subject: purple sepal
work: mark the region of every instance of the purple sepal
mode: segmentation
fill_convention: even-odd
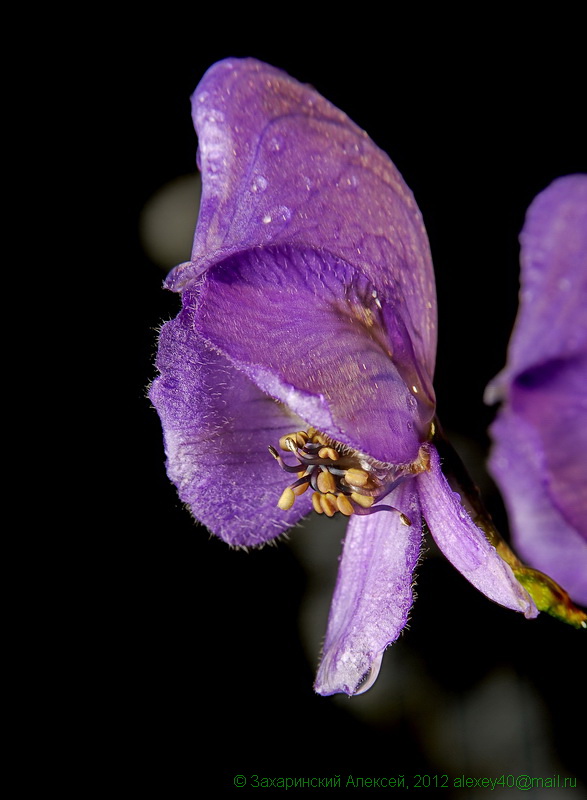
[[[575,527],[570,524],[552,501],[543,477],[546,472],[540,438],[535,428],[506,408],[502,411],[492,427],[493,444],[491,460],[491,471],[501,489],[508,514],[510,525],[515,534],[516,549],[520,557],[535,568],[549,575],[563,587],[576,602],[587,607],[587,543]]]
[[[413,522],[410,527],[402,523],[399,512],[383,512],[369,516],[352,516],[349,522],[321,660],[315,684],[315,691],[325,696],[341,692],[351,695],[366,691],[376,679],[385,648],[397,639],[407,621],[413,598],[413,572],[419,557],[422,532],[418,497],[414,480],[400,485],[393,495],[394,504]]]
[[[337,440],[382,462],[409,463],[417,457],[421,440],[426,436],[435,405],[415,366],[414,354],[403,321],[385,301],[380,301],[372,284],[347,263],[316,251],[282,246],[249,250],[210,268],[202,280],[195,325],[201,336],[223,353],[266,393],[278,399],[308,423]]]
[[[184,308],[178,317],[164,325],[160,336],[157,366],[161,373],[151,386],[150,397],[160,416],[163,425],[168,475],[177,487],[180,498],[189,506],[194,516],[232,546],[253,546],[262,544],[287,530],[311,510],[311,491],[299,497],[289,511],[279,510],[277,502],[284,488],[295,479],[278,468],[268,449],[268,445],[275,445],[281,436],[300,428],[301,421],[287,409],[262,392],[222,356],[212,350],[194,330],[194,296],[190,291],[183,294]]]
[[[487,402],[504,401],[491,430],[494,443],[490,461],[490,469],[504,497],[508,511],[514,544],[528,564],[550,575],[578,602],[587,604],[587,432],[585,422],[587,411],[587,175],[572,175],[557,180],[535,199],[528,210],[521,237],[521,278],[520,307],[510,342],[506,367],[487,388]]]
[[[510,567],[500,558],[495,549],[487,540],[484,534],[473,522],[463,506],[459,495],[453,492],[442,472],[438,453],[434,447],[430,447],[430,469],[417,476],[422,513],[432,536],[441,551],[454,567],[462,573],[472,585],[492,600],[510,609],[523,612],[528,619],[537,616],[538,612],[533,601],[514,576]]]
[[[355,267],[383,294],[400,304],[418,363],[429,376],[433,374],[437,332],[434,276],[428,241],[420,212],[411,192],[390,160],[357,125],[314,90],[277,69],[253,59],[228,59],[211,66],[192,96],[192,111],[199,142],[198,162],[202,173],[202,199],[190,263],[180,265],[168,276],[167,287],[180,292],[210,266],[241,251],[278,244],[325,251]]]

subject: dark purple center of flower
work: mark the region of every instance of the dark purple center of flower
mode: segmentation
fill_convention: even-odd
[[[288,464],[273,446],[268,449],[284,471],[297,474],[298,478],[284,490],[278,502],[278,507],[285,511],[293,506],[296,497],[302,494],[309,488],[313,489],[312,504],[316,512],[331,517],[339,511],[347,517],[353,514],[364,515],[382,511],[394,511],[400,514],[401,521],[406,525],[411,525],[411,521],[397,509],[387,504],[379,504],[380,500],[394,490],[402,481],[427,468],[427,453],[422,449],[418,461],[408,465],[376,465],[367,458],[310,427],[307,431],[298,431],[281,437],[279,444],[281,450],[292,453],[296,459],[296,464]]]

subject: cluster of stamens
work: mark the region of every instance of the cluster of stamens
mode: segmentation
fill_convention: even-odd
[[[378,470],[355,452],[331,440],[323,434],[310,427],[307,431],[298,431],[281,437],[279,441],[280,450],[294,454],[297,464],[287,464],[275,448],[270,446],[269,450],[284,471],[297,474],[297,479],[283,491],[277,504],[280,509],[287,510],[293,506],[296,498],[311,488],[313,509],[318,513],[332,517],[337,511],[346,516],[368,514],[383,510],[398,511],[389,505],[373,505],[390,492],[406,477],[405,470],[392,469]],[[408,526],[412,522],[399,510],[401,521]]]

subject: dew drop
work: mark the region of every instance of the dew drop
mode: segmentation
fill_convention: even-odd
[[[271,215],[267,214],[263,217],[263,220],[262,220],[264,224],[268,224],[271,223],[272,219]]]
[[[264,192],[267,187],[268,183],[267,179],[261,175],[257,175],[253,180],[251,186],[251,190],[256,193],[260,193]]]
[[[222,111],[215,109],[211,109],[206,116],[206,121],[213,123],[220,123],[224,121],[225,117]]]
[[[274,136],[269,140],[268,145],[268,150],[275,152],[280,152],[285,149],[285,144],[284,140],[282,136]]]
[[[364,693],[373,686],[379,674],[383,658],[383,650],[374,660],[370,669],[363,677],[354,694],[356,696]]]

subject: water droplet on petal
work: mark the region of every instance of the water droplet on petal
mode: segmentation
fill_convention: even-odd
[[[264,224],[268,224],[271,223],[272,219],[272,218],[270,214],[266,214],[263,218],[263,220],[262,220]]]
[[[280,152],[285,149],[285,144],[284,140],[282,136],[276,135],[271,138],[268,143],[268,150],[275,152]]]
[[[206,121],[213,123],[220,123],[224,121],[225,117],[222,111],[215,109],[211,109],[206,116]]]
[[[370,669],[363,677],[361,682],[355,692],[354,696],[356,696],[364,693],[373,686],[379,674],[383,658],[384,652],[382,651],[374,660]]]
[[[253,180],[251,186],[251,190],[256,193],[260,193],[264,191],[267,187],[268,183],[267,179],[261,175],[257,175]]]

